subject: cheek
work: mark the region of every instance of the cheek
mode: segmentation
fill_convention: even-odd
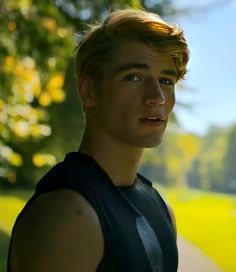
[[[172,99],[172,109],[174,107],[176,100],[175,96],[175,92],[173,92]]]
[[[175,98],[175,94],[174,89],[171,93],[170,91],[166,96],[166,99],[169,112],[171,112],[175,104],[176,99]]]
[[[107,96],[106,98],[99,102],[101,103],[97,104],[97,116],[99,116],[103,119],[107,121],[109,120],[112,121],[116,120],[117,123],[120,120],[125,121],[123,120],[124,118],[125,112],[129,111],[129,107],[128,106],[122,98],[117,96]]]

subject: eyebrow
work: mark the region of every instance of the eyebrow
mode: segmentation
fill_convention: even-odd
[[[179,77],[179,76],[178,72],[174,69],[164,69],[160,72],[163,74],[173,76],[177,78]]]
[[[149,65],[148,65],[144,63],[125,63],[127,64],[122,64],[115,68],[113,72],[115,74],[128,70],[132,69],[136,68],[134,69],[139,69],[146,70],[150,68]]]
[[[144,63],[129,63],[125,64],[122,64],[118,66],[118,67],[114,69],[113,73],[115,74],[126,71],[132,69],[137,69],[146,70],[150,69],[150,66]],[[174,69],[163,69],[161,72],[161,74],[169,75],[178,78],[178,72]]]

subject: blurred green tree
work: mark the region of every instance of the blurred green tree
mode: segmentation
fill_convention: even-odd
[[[7,180],[11,183],[16,182],[16,168],[20,167],[24,164],[26,171],[32,168],[32,158],[42,138],[46,137],[51,135],[52,129],[50,125],[50,118],[49,109],[54,104],[60,103],[65,100],[64,81],[64,71],[66,68],[69,55],[70,56],[74,46],[71,36],[73,36],[73,28],[69,26],[55,5],[47,1],[42,1],[38,2],[29,0],[24,0],[18,1],[14,0],[4,1],[0,2],[0,23],[1,27],[0,38],[0,57],[1,61],[0,70],[1,78],[0,85],[1,89],[0,98],[0,174],[1,180]],[[41,160],[43,164],[51,164],[55,163],[55,156],[46,153],[41,155]],[[33,161],[39,165],[39,153]],[[30,163],[27,161],[30,157]]]
[[[198,155],[194,160],[192,164],[188,170],[188,183],[191,187],[195,187],[206,190],[224,191],[226,187],[225,170],[226,164],[226,160],[224,159],[226,152],[229,139],[229,128],[225,128],[211,127],[208,132],[205,136],[201,138],[201,149]]]
[[[236,140],[235,142],[236,136],[236,125],[233,125],[229,133],[227,144],[226,151],[223,157],[222,163],[224,166],[222,173],[223,171],[223,177],[226,191],[231,191],[236,192],[236,145]]]

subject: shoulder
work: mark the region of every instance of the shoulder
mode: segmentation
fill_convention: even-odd
[[[11,260],[18,265],[18,271],[22,271],[24,266],[24,271],[87,271],[95,271],[103,255],[104,245],[103,237],[101,227],[97,216],[94,210],[87,200],[76,192],[66,189],[58,190],[40,195],[26,210],[15,227],[12,239],[12,245]]]

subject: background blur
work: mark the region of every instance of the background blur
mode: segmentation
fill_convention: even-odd
[[[146,151],[140,171],[150,178],[161,192],[165,195],[175,210],[179,233],[198,247],[221,267],[222,271],[230,272],[236,271],[236,262],[233,254],[236,250],[236,93],[235,85],[236,67],[236,1],[204,0],[195,2],[184,0],[122,0],[118,1],[104,0],[40,0],[1,0],[0,5],[0,271],[4,271],[7,249],[12,226],[17,215],[31,194],[38,179],[52,166],[64,158],[66,152],[78,150],[84,124],[81,108],[76,90],[74,70],[74,48],[80,32],[87,29],[86,24],[102,18],[113,8],[126,6],[141,7],[159,14],[168,21],[178,23],[183,27],[191,53],[186,79],[177,86],[177,104],[162,145],[156,149]]]

